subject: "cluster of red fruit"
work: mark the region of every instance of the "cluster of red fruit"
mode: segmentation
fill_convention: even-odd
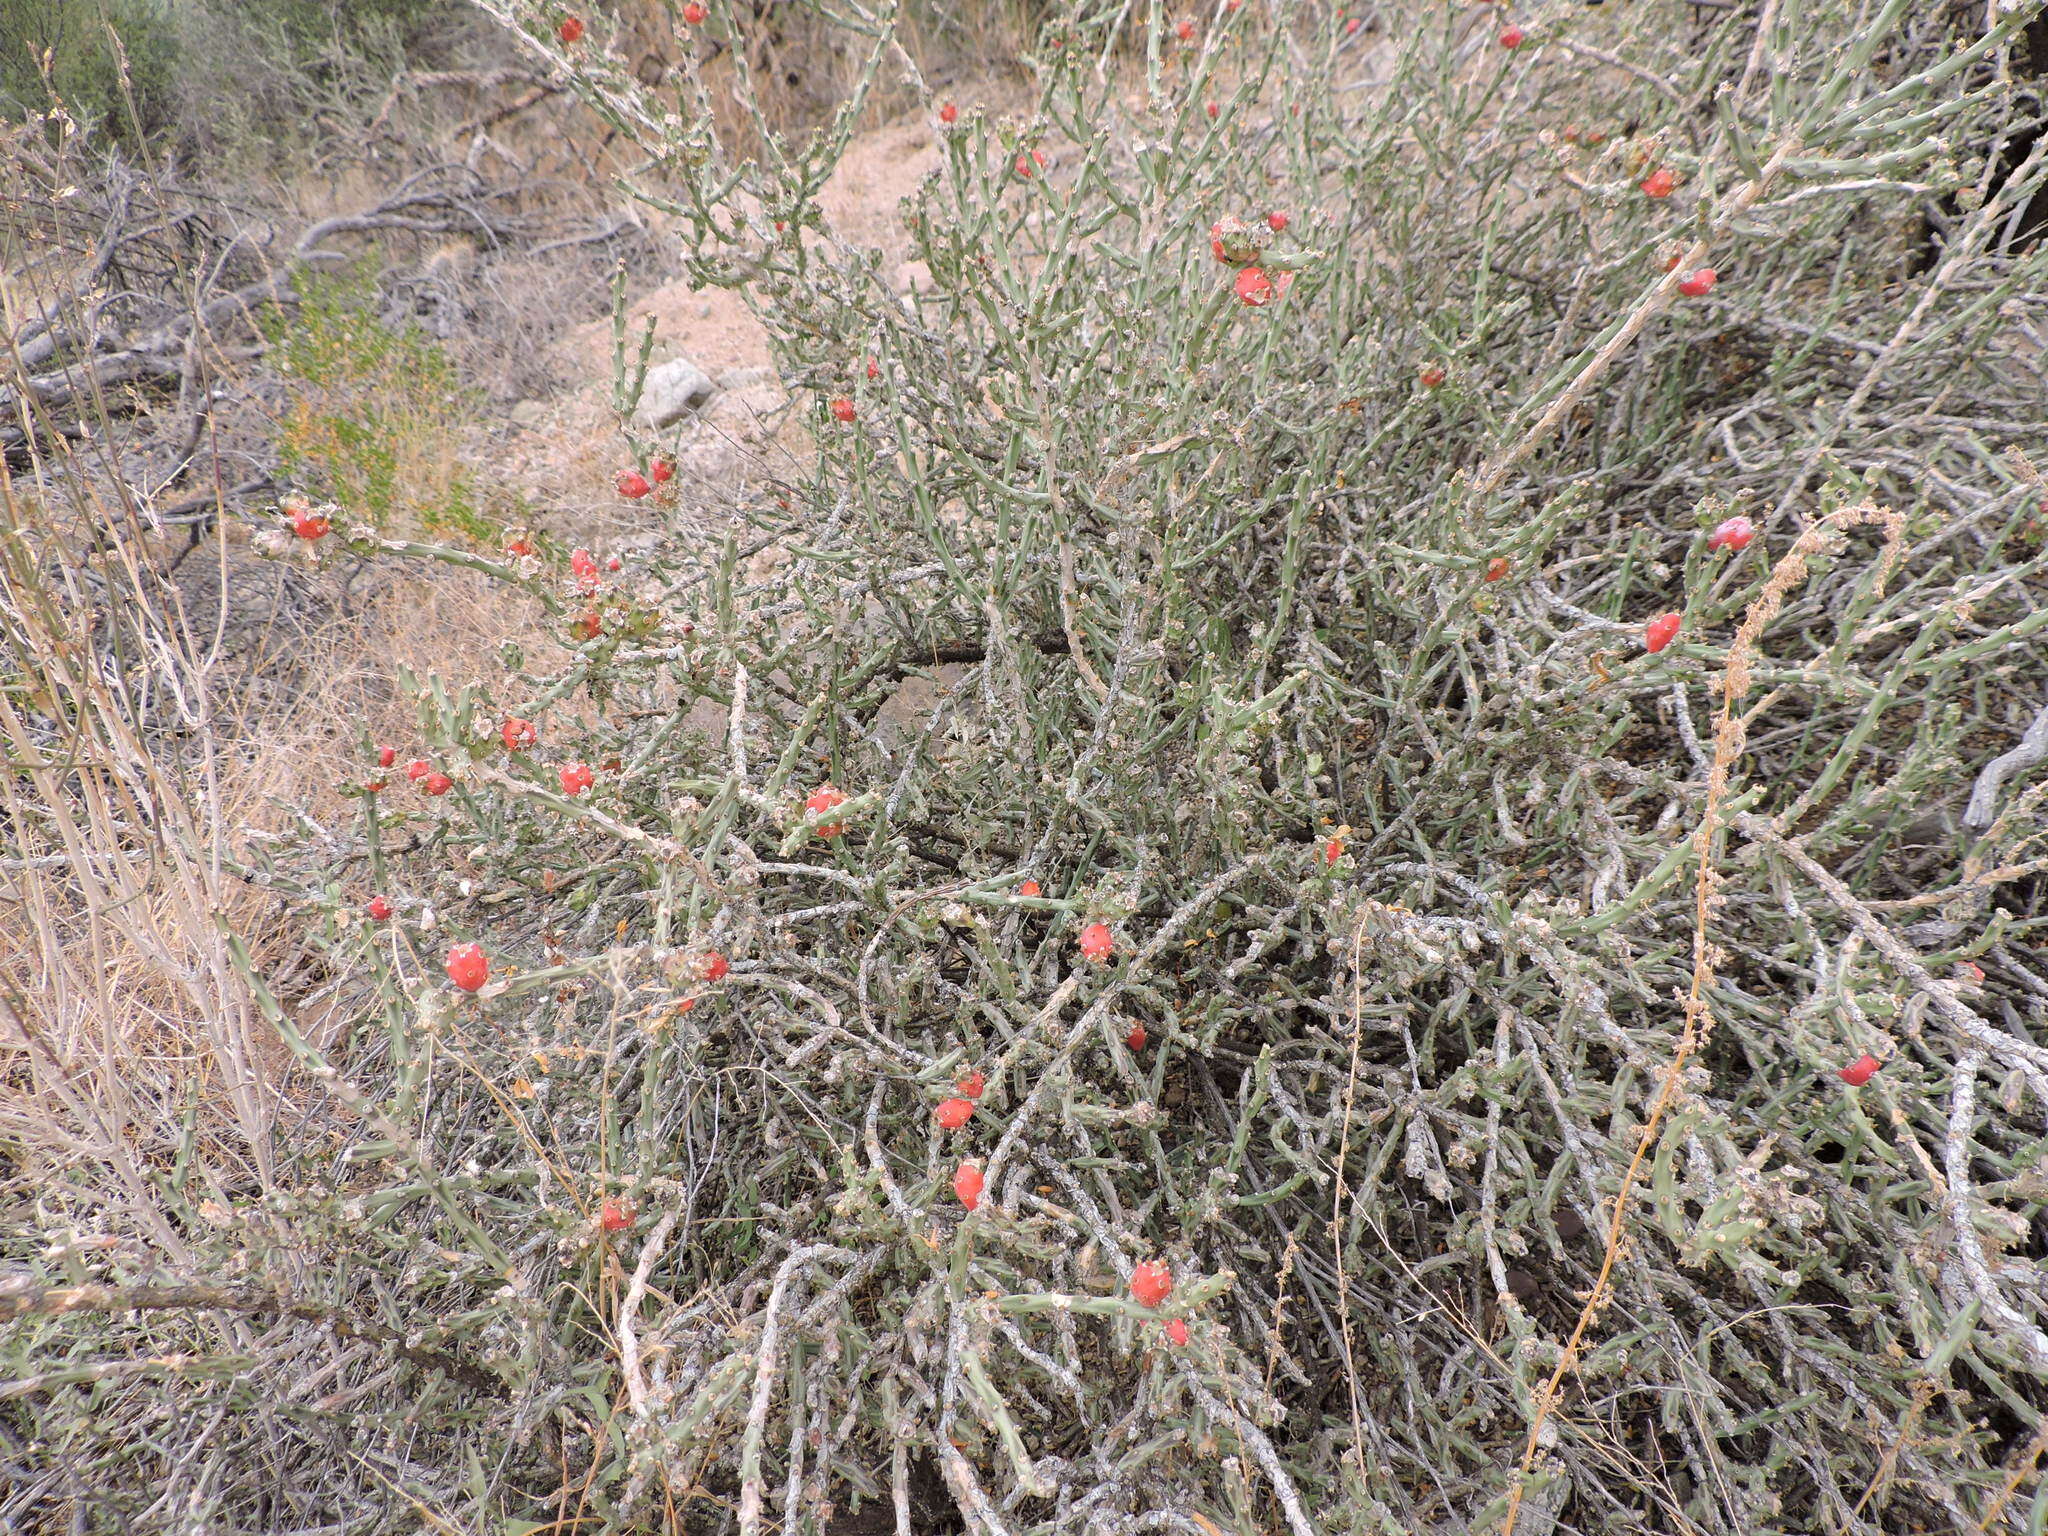
[[[1239,268],[1234,281],[1234,290],[1241,303],[1248,307],[1262,307],[1285,293],[1293,278],[1293,272],[1269,273],[1262,264],[1265,240],[1253,224],[1228,216],[1211,225],[1210,234],[1212,253],[1219,262]],[[1285,231],[1290,221],[1285,213],[1274,211],[1264,216],[1263,223],[1275,234]]]
[[[674,464],[666,457],[657,457],[651,463],[646,476],[634,469],[620,471],[615,482],[618,493],[624,498],[635,500],[647,497],[656,486],[666,483],[674,475]]]

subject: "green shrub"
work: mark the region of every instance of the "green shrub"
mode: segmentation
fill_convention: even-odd
[[[53,97],[75,118],[135,150],[153,138],[173,120],[179,48],[171,11],[165,0],[0,0],[0,112],[17,117],[49,109]],[[47,82],[42,68],[45,56],[49,65]]]
[[[351,274],[312,274],[297,281],[297,304],[264,321],[287,402],[276,431],[281,465],[290,480],[316,496],[337,501],[379,530],[458,532],[476,539],[492,538],[496,525],[485,513],[479,486],[464,457],[478,415],[477,403],[444,350],[418,326],[387,324],[377,313],[378,295],[374,269]]]
[[[220,1521],[288,1501],[298,1524],[384,1512],[385,1528],[782,1531],[1858,1531],[2019,1529],[2048,1401],[2048,1345],[2028,1267],[2043,1215],[2042,782],[2015,777],[1988,826],[1960,825],[1972,776],[2017,739],[2048,685],[2040,473],[2009,442],[2039,414],[2028,316],[2044,261],[1995,242],[2043,161],[1986,193],[1919,273],[1899,211],[1978,175],[1950,156],[2012,124],[1996,65],[2028,11],[1976,46],[1906,4],[1783,6],[1759,48],[1741,10],[1665,4],[1542,11],[1518,50],[1496,47],[1491,13],[1397,2],[1361,35],[1324,10],[1252,3],[1202,16],[1185,43],[1157,6],[1133,19],[1137,80],[1101,69],[1131,11],[1076,5],[1048,29],[1029,115],[963,114],[909,216],[928,281],[903,301],[867,252],[828,239],[815,200],[843,134],[728,166],[687,88],[680,112],[590,51],[573,78],[651,168],[642,192],[691,231],[692,276],[747,292],[814,424],[815,468],[752,490],[714,534],[685,514],[617,580],[522,567],[504,573],[577,627],[492,680],[407,679],[450,794],[366,793],[360,829],[319,829],[251,873],[301,891],[347,1044],[322,1052],[261,992],[307,1077],[306,1162],[227,1215],[211,1249],[378,1330],[295,1395],[313,1325],[182,1365],[183,1387],[61,1388],[42,1434],[145,1489],[208,1454]],[[259,1477],[174,1427],[240,1418],[269,1457]],[[135,1324],[89,1336],[136,1359],[202,1341]],[[494,976],[474,997],[442,981],[448,946],[478,941]],[[987,1079],[971,1121],[944,1132],[932,1113],[969,1071]],[[1763,529],[1745,550],[1709,550],[1706,531],[1738,509]],[[348,1394],[396,1361],[413,1371],[403,1403]],[[544,41],[555,9],[500,0],[491,8]],[[1139,1262],[1170,1267],[1163,1308],[1132,1299]],[[1262,243],[1266,287],[1211,254]],[[951,1193],[963,1158],[987,1175],[973,1215]],[[1852,1091],[1835,1072],[1867,1050],[1884,1070]],[[500,746],[506,716],[538,722],[537,748]],[[1648,652],[1645,621],[1680,613],[1677,643]],[[1657,164],[1679,173],[1669,201],[1636,190]],[[899,65],[876,24],[865,79]]]

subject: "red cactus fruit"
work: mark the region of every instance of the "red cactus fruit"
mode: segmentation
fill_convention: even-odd
[[[953,1188],[957,1197],[966,1210],[971,1212],[977,1209],[984,1186],[984,1175],[976,1163],[969,1161],[960,1163],[953,1178]]]
[[[421,786],[427,795],[437,797],[445,794],[452,786],[452,779],[444,773],[434,772],[427,776]]]
[[[615,482],[618,493],[628,499],[640,499],[648,495],[652,488],[647,479],[636,470],[625,470],[618,474]]]
[[[1135,1053],[1143,1050],[1149,1039],[1149,1035],[1142,1023],[1135,1023],[1127,1034],[1125,1040],[1127,1048]]]
[[[938,116],[940,121],[945,124],[952,124],[957,120],[958,110],[955,104],[949,101],[942,104],[938,110]]]
[[[1862,1055],[1853,1063],[1840,1071],[1839,1075],[1844,1082],[1851,1086],[1862,1086],[1880,1069],[1881,1064],[1877,1059],[1866,1053]]]
[[[489,977],[489,963],[480,945],[473,942],[453,946],[447,954],[445,968],[450,981],[461,990],[475,992],[485,985]]]
[[[1343,838],[1334,836],[1326,842],[1323,852],[1324,859],[1326,864],[1334,865],[1343,857],[1345,850]]]
[[[331,525],[327,517],[304,507],[293,507],[289,509],[294,534],[302,540],[315,541],[329,534]]]
[[[970,1070],[960,1075],[956,1080],[956,1088],[960,1096],[970,1100],[978,1100],[985,1088],[985,1078],[983,1073],[978,1070]]]
[[[595,559],[587,549],[579,548],[572,552],[570,560],[571,571],[580,589],[586,593],[595,591],[600,584],[601,578]]]
[[[526,535],[522,534],[508,541],[505,547],[505,552],[508,557],[518,558],[530,556],[534,553],[534,545]]]
[[[1490,583],[1498,582],[1505,579],[1509,573],[1510,563],[1506,557],[1496,556],[1489,560],[1485,570],[1484,580]]]
[[[1195,24],[1190,20],[1183,20],[1176,25],[1176,35],[1180,41],[1186,42],[1192,41],[1196,34]]]
[[[724,979],[730,973],[730,963],[723,953],[715,949],[708,949],[699,960],[698,968],[701,978],[709,983],[715,983]]]
[[[537,730],[531,721],[518,717],[507,717],[501,728],[501,737],[506,748],[515,752],[527,750],[537,743]]]
[[[1270,229],[1276,233],[1283,232],[1288,226],[1290,222],[1289,216],[1283,212],[1276,211],[1268,213],[1266,221]]]
[[[1111,930],[1102,922],[1093,922],[1084,927],[1078,941],[1081,952],[1090,961],[1101,962],[1113,952],[1114,942]]]
[[[1655,199],[1667,198],[1676,187],[1676,179],[1668,169],[1660,166],[1651,171],[1640,184],[1640,190],[1648,197]]]
[[[1017,889],[1017,895],[1025,897],[1038,897],[1041,893],[1041,885],[1034,879],[1025,879]]]
[[[1681,628],[1682,616],[1676,612],[1670,612],[1650,621],[1644,631],[1644,643],[1647,650],[1652,653],[1660,652],[1669,645]]]
[[[1724,548],[1738,552],[1747,547],[1753,540],[1757,530],[1752,520],[1744,516],[1733,516],[1721,522],[1708,537],[1707,547],[1710,551]]]
[[[369,900],[366,910],[368,915],[373,921],[380,922],[388,920],[393,910],[384,896],[378,895]]]
[[[837,420],[843,423],[852,423],[857,417],[856,407],[850,399],[845,397],[839,397],[832,400],[829,407],[831,415]]]
[[[1678,286],[1680,292],[1688,297],[1701,297],[1712,290],[1717,280],[1717,274],[1713,268],[1701,268],[1680,282]]]
[[[377,753],[377,762],[379,767],[388,768],[395,763],[395,749],[389,746],[379,746]]]
[[[953,1097],[942,1102],[934,1109],[934,1119],[941,1128],[948,1130],[956,1130],[966,1125],[973,1115],[975,1105],[967,1098]]]
[[[1442,365],[1435,363],[1423,365],[1418,374],[1419,382],[1424,388],[1433,390],[1441,386],[1446,381],[1447,373]]]
[[[1275,286],[1264,270],[1256,266],[1247,266],[1238,272],[1234,285],[1236,294],[1242,303],[1249,307],[1263,307],[1275,296]]]
[[[1129,1281],[1130,1294],[1140,1305],[1155,1309],[1166,1300],[1173,1290],[1173,1284],[1168,1268],[1163,1262],[1145,1261],[1134,1266]]]
[[[1511,50],[1519,48],[1526,39],[1526,33],[1520,27],[1510,25],[1499,34],[1498,41],[1502,48]]]
[[[1177,1347],[1185,1346],[1189,1338],[1189,1331],[1186,1322],[1180,1318],[1164,1319],[1162,1325],[1163,1331],[1171,1344]]]
[[[564,794],[573,798],[594,785],[594,773],[586,763],[576,762],[561,767],[558,772],[560,784]]]
[[[603,630],[600,614],[590,610],[571,623],[571,631],[574,638],[585,641],[597,638]]]
[[[432,770],[431,765],[428,761],[416,759],[408,762],[406,769],[406,776],[409,781],[416,782],[426,777]]]
[[[686,24],[693,26],[701,25],[707,17],[708,13],[706,7],[695,0],[691,0],[682,8],[682,17]]]
[[[658,485],[668,482],[675,474],[675,466],[672,460],[665,457],[656,457],[650,465],[650,475],[653,482]]]
[[[1206,114],[1211,120],[1217,119],[1219,112],[1219,107],[1216,102],[1212,101],[1207,103],[1205,108]]]
[[[633,1212],[631,1206],[612,1197],[606,1197],[601,1204],[600,1225],[605,1232],[616,1232],[628,1229],[633,1223]]]
[[[573,45],[584,36],[585,26],[580,17],[572,15],[563,19],[558,28],[558,36],[564,45]]]
[[[815,791],[804,802],[805,810],[814,816],[820,816],[831,811],[846,801],[847,797],[828,783]],[[838,837],[845,831],[843,822],[820,823],[815,829],[818,836],[827,840]]]

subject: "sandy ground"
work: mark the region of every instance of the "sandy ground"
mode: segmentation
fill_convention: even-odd
[[[737,293],[720,288],[695,289],[680,279],[643,294],[628,310],[629,335],[637,339],[650,317],[656,327],[650,365],[685,356],[721,386],[695,417],[661,435],[678,464],[678,505],[708,513],[763,477],[799,475],[808,464],[809,444],[795,409],[773,373],[766,332]],[[542,509],[541,524],[558,533],[631,546],[640,517],[611,490],[616,473],[631,463],[629,445],[610,403],[614,337],[609,319],[579,327],[557,344],[557,377],[575,383],[538,408],[521,408],[502,447],[502,463],[527,485]],[[907,283],[916,269],[904,261],[909,241],[900,206],[940,161],[930,124],[918,115],[857,136],[818,199],[828,227],[840,242],[882,250],[885,270]]]

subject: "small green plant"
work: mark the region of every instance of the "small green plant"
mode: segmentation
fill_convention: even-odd
[[[285,474],[314,495],[341,503],[382,531],[453,532],[481,542],[495,537],[498,524],[485,510],[489,498],[463,457],[463,445],[475,424],[478,404],[445,351],[416,324],[390,324],[378,315],[375,272],[367,267],[352,273],[311,274],[296,283],[298,302],[265,322],[276,368],[285,384],[287,405],[278,423],[278,438]]]

